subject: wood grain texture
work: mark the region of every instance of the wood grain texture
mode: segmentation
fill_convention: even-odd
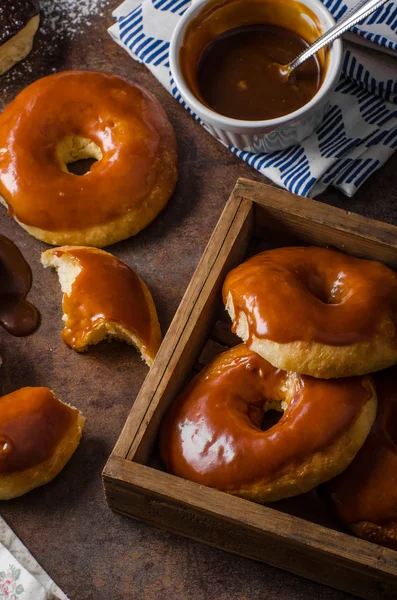
[[[106,494],[109,505],[115,510],[196,540],[289,570],[294,573],[341,589],[369,600],[394,600],[396,596],[397,565],[395,552],[309,522],[251,502],[199,485],[114,456],[108,462],[105,475]]]
[[[301,198],[282,190],[244,179],[239,179],[234,192],[239,196],[246,196],[261,205],[266,202],[264,209],[257,210],[255,222],[256,233],[259,237],[267,235],[271,229],[272,239],[277,238],[283,239],[283,235],[288,234],[306,243],[325,246],[333,246],[339,249],[363,258],[378,260],[393,268],[397,267],[395,248],[397,241],[397,231],[395,226],[384,223],[345,211],[339,210],[315,201]]]
[[[40,309],[43,323],[36,334],[23,340],[9,337],[0,329],[0,354],[5,361],[0,371],[0,384],[3,394],[26,385],[48,385],[65,401],[78,406],[87,418],[84,435],[79,449],[64,471],[50,484],[14,501],[1,503],[0,512],[46,570],[72,600],[161,600],[264,600],[350,600],[350,595],[303,579],[270,566],[245,559],[148,526],[110,511],[103,497],[101,471],[118,437],[148,371],[134,350],[122,344],[102,344],[83,356],[74,354],[60,341],[61,319],[61,294],[55,273],[43,270],[39,261],[40,253],[48,247],[30,237],[0,209],[0,230],[19,246],[33,269],[33,287],[29,297]],[[179,182],[175,193],[166,208],[153,224],[136,237],[108,249],[132,266],[146,281],[155,299],[163,332],[167,330],[228,197],[238,177],[266,180],[206,133],[167,92],[145,67],[134,61],[109,38],[106,28],[113,23],[111,12],[122,0],[101,1],[103,15],[93,12],[77,34],[67,30],[53,33],[45,13],[30,56],[0,79],[0,111],[27,85],[42,76],[64,69],[90,69],[114,72],[143,85],[158,97],[175,128],[179,150]],[[322,194],[318,200],[370,217],[397,224],[396,154],[350,200],[332,188]],[[64,0],[47,0],[44,4],[58,3],[67,17],[68,3]]]
[[[182,382],[186,380],[211,329],[215,318],[213,307],[220,293],[224,278],[227,272],[242,260],[253,232],[253,223],[252,202],[238,197],[235,202],[229,202],[224,209],[219,225],[212,236],[183,299],[164,342],[159,351],[152,369],[134,405],[122,434],[123,440],[130,440],[127,454],[122,453],[126,446],[122,447],[120,456],[140,462],[146,461],[153,445],[153,440],[165,411],[179,390]],[[121,451],[118,445],[115,450],[116,456]]]
[[[263,242],[269,248],[271,238],[277,246],[295,243],[330,245],[360,256],[381,260],[397,267],[397,228],[343,212],[310,200],[303,200],[276,188],[239,179],[222,214],[179,308],[154,364],[153,377],[149,374],[131,411],[123,435],[123,446],[117,445],[103,472],[106,497],[110,507],[119,512],[208,544],[272,564],[370,600],[394,598],[397,591],[397,553],[327,527],[301,519],[297,516],[242,500],[153,469],[151,455],[155,450],[159,426],[166,410],[183,388],[193,369],[197,371],[214,356],[233,343],[236,337],[227,333],[227,324],[216,321],[222,285],[226,272]],[[288,558],[292,552],[295,558],[293,562]]]

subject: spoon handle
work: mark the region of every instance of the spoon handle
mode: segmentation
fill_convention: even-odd
[[[343,18],[304,51],[288,65],[289,74],[309,58],[325,46],[331,43],[352,27],[371,14],[379,7],[386,3],[389,0],[369,0],[367,1],[361,0],[357,5],[348,12],[345,18]]]

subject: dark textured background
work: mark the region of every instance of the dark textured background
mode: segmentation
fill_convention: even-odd
[[[62,399],[79,407],[87,418],[83,440],[74,457],[55,481],[19,499],[1,504],[0,512],[46,570],[73,600],[147,600],[165,598],[176,600],[253,600],[265,598],[283,600],[344,600],[348,595],[301,579],[288,573],[192,542],[112,513],[105,504],[101,485],[101,470],[118,436],[147,370],[134,350],[123,344],[103,344],[82,355],[75,354],[61,342],[61,293],[55,272],[42,269],[38,259],[46,246],[28,235],[1,208],[0,231],[17,243],[32,267],[34,280],[30,298],[42,312],[42,324],[37,333],[25,339],[16,339],[0,331],[0,353],[6,361],[0,375],[3,393],[28,385],[45,385],[53,389]],[[56,35],[47,19],[28,59],[0,79],[0,110],[30,82],[53,71],[76,68],[112,71],[135,80],[154,92],[163,104],[176,131],[180,152],[180,176],[177,190],[164,211],[153,224],[135,238],[115,245],[109,249],[136,269],[153,292],[163,332],[167,329],[236,179],[243,176],[263,181],[262,177],[231,154],[200,127],[167,93],[147,70],[128,57],[108,36],[105,28],[112,23],[110,9],[117,5],[117,0],[102,0],[105,16],[92,17],[84,29],[69,36],[64,27]],[[318,199],[352,211],[390,222],[397,222],[395,185],[397,161],[396,155],[365,184],[352,200],[331,190]]]

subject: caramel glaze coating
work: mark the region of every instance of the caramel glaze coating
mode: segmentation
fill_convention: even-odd
[[[397,550],[397,385],[397,368],[392,368],[376,374],[375,379],[379,403],[376,420],[364,444],[353,461],[345,471],[322,487],[320,494],[325,498],[341,521],[362,538],[390,547]]]
[[[51,255],[59,257],[66,256],[74,261],[81,268],[72,285],[71,294],[63,294],[63,311],[67,318],[62,335],[64,342],[75,350],[84,350],[93,331],[104,322],[118,325],[138,339],[141,345],[140,350],[144,356],[154,358],[161,342],[161,334],[155,309],[150,293],[142,280],[133,269],[116,257],[102,250],[83,247],[65,247],[46,251]]]
[[[314,341],[337,346],[348,345],[370,338],[374,333],[379,322],[378,315],[391,314],[395,325],[397,313],[397,274],[380,263],[356,258],[340,252],[316,247],[288,247],[263,252],[249,259],[228,274],[223,287],[223,297],[226,304],[228,292],[232,294],[236,313],[243,312],[247,315],[250,335],[283,343],[298,341]]]
[[[6,108],[0,117],[0,194],[8,205],[10,214],[22,224],[48,232],[65,232],[82,231],[112,223],[134,211],[139,212],[137,230],[129,223],[130,232],[124,231],[118,238],[117,231],[104,240],[99,239],[89,245],[104,245],[134,234],[154,218],[167,202],[175,186],[177,176],[175,136],[166,115],[159,102],[145,89],[121,77],[110,74],[81,71],[66,71],[42,78],[26,88]],[[72,136],[77,136],[95,142],[102,152],[103,158],[92,165],[91,170],[82,177],[68,172],[59,155],[59,144]],[[49,243],[62,243],[41,237]],[[71,239],[68,243],[79,243]]]
[[[162,425],[160,436],[161,455],[168,471],[192,481],[258,501],[270,501],[301,493],[332,476],[330,472],[340,472],[351,460],[363,442],[375,417],[376,403],[372,381],[367,377],[323,381],[278,370],[242,344],[216,357],[191,383],[171,407]],[[286,411],[277,424],[264,432],[260,426],[265,411],[270,405]],[[351,437],[361,414],[371,403],[369,420],[359,433],[361,438],[353,450]],[[334,444],[338,442],[340,446],[336,453]]]
[[[42,387],[25,387],[0,398],[0,478],[29,468],[38,465],[51,458],[60,441],[71,427],[77,424],[79,411],[57,400],[49,389]]]

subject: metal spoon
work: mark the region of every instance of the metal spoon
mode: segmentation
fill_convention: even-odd
[[[389,1],[387,0],[361,0],[357,5],[350,10],[344,18],[343,18],[311,45],[289,64],[281,66],[281,72],[288,78],[295,69],[325,46],[330,44],[348,30],[352,27],[371,14],[379,7]]]

